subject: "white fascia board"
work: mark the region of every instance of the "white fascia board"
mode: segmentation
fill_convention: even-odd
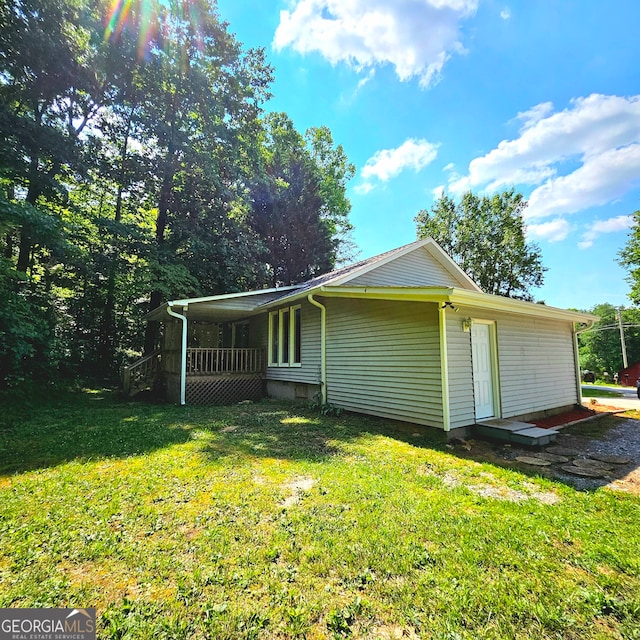
[[[174,306],[186,306],[203,302],[212,302],[222,300],[273,293],[291,291],[300,288],[300,285],[296,285],[292,286],[280,287],[275,288],[255,290],[244,292],[225,294],[196,298],[177,300],[171,301]]]
[[[478,307],[490,310],[560,320],[582,323],[587,323],[598,320],[598,316],[581,312],[573,311],[536,303],[518,300],[510,298],[460,289],[454,289],[450,302],[455,305]]]
[[[300,288],[299,285],[290,286],[256,290],[245,292],[226,294],[196,298],[174,300],[164,303],[160,306],[146,314],[145,320],[160,320],[166,313],[169,306],[188,308],[189,305],[235,299],[265,294],[292,291]]]
[[[482,292],[482,290],[467,274],[442,248],[438,243],[431,238],[427,238],[431,242],[426,244],[436,253],[436,257],[444,268],[455,278],[459,279],[468,284],[471,289],[478,292]]]
[[[375,287],[323,286],[316,290],[320,295],[331,297],[354,298],[407,301],[417,301],[451,303],[453,305],[481,308],[487,310],[581,323],[590,323],[598,320],[598,316],[590,314],[553,307],[459,288],[441,287]]]
[[[369,286],[337,286],[322,286],[316,291],[321,295],[329,297],[357,298],[387,300],[412,301],[445,302],[448,301],[454,289],[446,287],[391,287]]]

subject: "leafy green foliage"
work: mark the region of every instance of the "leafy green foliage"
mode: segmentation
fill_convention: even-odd
[[[324,416],[331,416],[340,417],[344,410],[340,407],[331,403],[324,402],[322,396],[322,392],[317,392],[313,397],[309,404],[310,409],[317,411]]]
[[[600,376],[606,372],[611,376],[623,368],[622,351],[618,320],[619,308],[607,303],[593,306],[588,312],[600,317],[599,321],[595,324],[592,330],[581,333],[578,337],[581,369],[591,371]],[[640,309],[622,307],[622,321],[628,360],[629,365],[640,361]],[[630,380],[631,385],[635,384],[635,380]]]
[[[470,192],[465,193],[459,202],[444,194],[434,204],[430,210],[421,210],[416,217],[418,238],[432,237],[486,293],[527,300],[532,300],[531,288],[542,286],[545,269],[542,265],[540,251],[536,244],[526,242],[524,221],[522,214],[527,205],[521,194],[511,190],[490,196],[478,196]]]
[[[633,212],[633,224],[629,233],[626,245],[620,252],[619,257],[619,261],[622,267],[628,271],[628,281],[631,286],[630,298],[634,304],[640,305],[640,210]]]
[[[248,290],[284,278],[294,281],[331,268],[348,243],[350,205],[344,190],[354,170],[326,127],[308,131],[305,140],[288,120],[287,138],[274,146],[265,133],[261,107],[269,96],[272,72],[261,49],[244,49],[219,19],[213,0],[106,2],[102,0],[8,0],[0,4],[0,292],[9,305],[0,311],[0,383],[17,377],[60,372],[114,381],[122,363],[156,346],[156,324],[145,327],[144,314],[166,299]],[[264,185],[271,201],[283,202],[269,225],[256,224],[251,188]],[[291,228],[288,245],[276,253],[273,228]],[[277,274],[282,259],[286,273]],[[293,161],[299,149],[301,162]]]
[[[334,148],[331,135],[327,128],[310,129],[305,137],[299,134],[286,114],[276,113],[264,117],[264,141],[262,147],[261,167],[249,191],[251,203],[250,224],[265,246],[263,259],[267,266],[267,279],[271,286],[295,284],[332,270],[340,258],[341,247],[347,246],[351,226],[348,220],[350,204],[346,197],[346,182],[353,174],[353,169],[340,146]]]

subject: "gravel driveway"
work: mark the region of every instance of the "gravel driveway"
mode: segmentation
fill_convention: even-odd
[[[621,418],[616,418],[617,423],[600,438],[595,439],[573,434],[561,432],[556,441],[557,445],[578,449],[586,458],[591,454],[601,455],[622,456],[632,458],[630,463],[623,465],[616,465],[608,478],[600,479],[581,478],[573,477],[555,468],[554,473],[564,481],[581,489],[591,489],[603,486],[626,491],[636,494],[640,494],[640,420]]]
[[[512,445],[475,440],[468,443],[466,447],[457,446],[458,453],[464,457],[470,457],[477,460],[487,460],[509,465],[561,481],[580,490],[591,490],[604,487],[640,495],[640,421],[623,417],[607,417],[601,419],[613,421],[613,426],[600,437],[590,437],[583,435],[576,435],[580,428],[577,424],[571,430],[575,433],[560,433],[552,445],[538,449],[522,448]],[[623,464],[609,464],[610,469],[603,478],[581,477],[564,471],[562,467],[566,466],[567,458],[562,462],[545,463],[547,466],[530,465],[520,461],[516,458],[529,458],[538,455],[544,456],[547,449],[552,453],[559,448],[573,451],[572,464],[580,464],[592,456],[612,456],[630,459]]]

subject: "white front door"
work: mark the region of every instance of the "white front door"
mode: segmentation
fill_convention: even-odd
[[[472,354],[474,385],[474,393],[476,420],[485,419],[495,416],[492,361],[491,336],[491,325],[477,322],[472,323],[471,336]]]

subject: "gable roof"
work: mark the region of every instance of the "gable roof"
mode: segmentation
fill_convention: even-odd
[[[277,301],[282,302],[291,297],[298,297],[304,293],[308,293],[320,287],[335,286],[344,286],[351,281],[410,253],[424,248],[428,248],[432,252],[440,265],[451,274],[452,278],[462,283],[468,288],[474,291],[481,292],[480,288],[432,238],[425,238],[355,263],[340,268],[312,279],[294,287],[295,289]],[[271,302],[266,302],[263,306],[267,306]]]
[[[197,298],[175,300],[164,304],[147,314],[147,320],[154,321],[166,319],[169,306],[188,310],[189,319],[197,320],[236,321],[284,304],[305,298],[310,294],[316,293],[324,296],[361,297],[394,300],[416,300],[466,305],[542,317],[551,317],[578,322],[592,321],[595,317],[590,315],[484,293],[480,288],[432,238],[426,238],[337,269],[297,285]],[[459,286],[438,285],[430,286],[417,286],[405,283],[391,286],[357,284],[359,278],[412,253],[425,249],[429,255]]]

